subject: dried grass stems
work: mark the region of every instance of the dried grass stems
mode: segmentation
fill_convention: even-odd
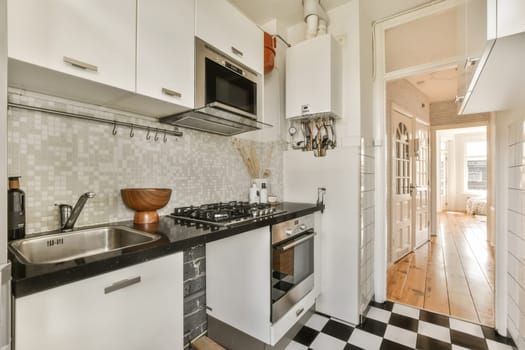
[[[262,165],[259,158],[253,141],[250,141],[238,139],[232,139],[232,143],[238,151],[244,163],[247,168],[249,174],[253,179],[258,178],[266,178],[270,176],[271,172],[269,168],[273,151],[273,144],[269,144],[269,147],[266,152]]]

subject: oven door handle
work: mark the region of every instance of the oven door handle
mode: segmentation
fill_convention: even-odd
[[[285,251],[290,249],[309,240],[314,238],[315,234],[316,233],[313,233],[306,235],[296,240],[295,240],[290,243],[276,247],[277,250],[281,251]]]

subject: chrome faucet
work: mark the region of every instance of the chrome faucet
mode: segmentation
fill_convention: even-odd
[[[61,231],[64,232],[71,231],[73,228],[85,204],[89,198],[95,197],[95,193],[91,192],[87,192],[82,194],[73,208],[71,205],[65,204],[59,204],[60,214],[60,223]]]

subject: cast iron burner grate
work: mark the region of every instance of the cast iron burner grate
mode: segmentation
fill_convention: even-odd
[[[190,206],[175,208],[171,216],[177,219],[179,223],[186,224],[194,223],[198,224],[227,226],[238,223],[243,223],[262,218],[268,217],[286,212],[283,210],[279,210],[269,204],[262,204],[234,201],[223,202],[200,205],[201,206]]]

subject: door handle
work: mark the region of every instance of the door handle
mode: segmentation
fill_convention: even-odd
[[[141,278],[142,277],[138,276],[130,279],[126,279],[116,282],[110,286],[104,288],[104,294],[108,294],[113,292],[127,287],[141,282]]]

